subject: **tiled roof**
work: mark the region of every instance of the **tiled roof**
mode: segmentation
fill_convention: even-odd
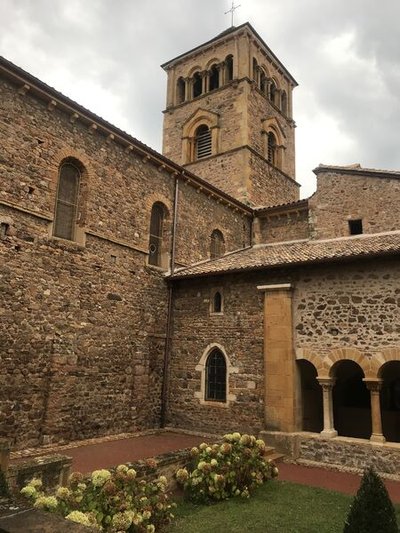
[[[400,178],[400,170],[389,170],[381,169],[365,168],[358,164],[349,165],[345,166],[333,165],[320,164],[312,171],[317,174],[328,171],[347,174],[355,174],[366,175],[376,177],[396,178]]]
[[[221,258],[210,260],[177,270],[170,278],[175,279],[216,275],[228,272],[238,272],[259,269],[325,262],[339,261],[348,259],[400,254],[400,231],[393,232],[347,237],[325,240],[303,240],[261,245],[258,245],[227,254]]]

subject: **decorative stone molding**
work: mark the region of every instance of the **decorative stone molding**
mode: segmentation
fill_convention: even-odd
[[[196,371],[201,373],[200,380],[200,391],[195,391],[194,397],[199,400],[199,404],[215,407],[229,407],[230,402],[236,401],[236,395],[229,393],[229,379],[230,375],[239,373],[239,368],[232,365],[223,346],[217,343],[212,343],[207,346],[195,368]],[[224,355],[226,362],[226,402],[209,401],[205,399],[206,373],[206,365],[207,359],[213,349],[218,349]]]

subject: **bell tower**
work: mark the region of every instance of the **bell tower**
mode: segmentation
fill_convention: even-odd
[[[269,206],[296,201],[299,197],[299,186],[295,179],[295,144],[294,135],[295,125],[292,115],[292,91],[298,84],[249,23],[230,28],[209,41],[161,65],[168,75],[166,108],[164,112],[163,141],[163,154],[232,196],[252,206]]]

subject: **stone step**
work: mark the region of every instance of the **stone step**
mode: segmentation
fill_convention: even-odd
[[[285,456],[285,455],[276,451],[274,447],[271,446],[267,446],[265,450],[265,456],[270,460],[274,462],[278,462],[282,461]]]

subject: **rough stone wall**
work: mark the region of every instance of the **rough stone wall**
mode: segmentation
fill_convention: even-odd
[[[293,326],[294,346],[297,353],[310,354],[317,359],[342,348],[353,347],[359,350],[364,358],[377,357],[386,350],[400,347],[400,269],[397,257],[392,259],[304,267],[288,270],[278,270],[182,281],[176,284],[174,307],[174,330],[170,374],[170,420],[175,425],[192,429],[208,431],[242,430],[255,431],[263,426],[263,339],[263,317],[264,295],[256,286],[284,283],[291,283],[293,287]],[[201,374],[196,368],[204,352],[215,343],[223,347],[233,366],[238,367],[238,372],[230,376],[230,391],[238,398],[225,407],[201,404],[196,394],[201,390]],[[217,287],[223,291],[223,315],[209,315],[210,296]]]
[[[236,149],[221,154],[217,154],[184,166],[189,170],[225,192],[231,196],[245,203],[249,203],[248,184],[247,180],[249,153],[248,149]]]
[[[245,97],[246,82],[242,81],[238,84],[232,82],[211,92],[203,94],[191,100],[164,112],[163,141],[163,154],[179,164],[188,163],[182,156],[182,141],[183,127],[198,109],[209,111],[218,115],[219,140],[219,152],[223,152],[240,146],[244,144],[243,131],[244,118],[243,114]],[[197,174],[194,168],[193,172]]]
[[[227,277],[179,283],[174,290],[174,329],[169,380],[169,420],[174,426],[195,430],[221,433],[238,429],[255,432],[262,427],[263,411],[263,294],[255,288],[252,282],[246,281],[246,277]],[[230,375],[229,392],[238,398],[227,407],[216,405],[201,405],[195,394],[200,391],[200,372],[195,369],[206,349],[215,342],[224,348],[232,366],[238,367],[238,373]],[[220,315],[210,315],[210,297],[213,289],[218,288],[223,291],[224,313]]]
[[[293,305],[295,345],[318,357],[326,356],[334,350],[346,347],[353,347],[361,351],[365,357],[370,357],[391,347],[400,347],[400,269],[398,258],[357,263],[346,263],[336,266],[312,267],[303,272],[296,282]]]
[[[299,185],[289,177],[282,173],[279,169],[268,164],[266,160],[258,154],[251,152],[249,162],[250,176],[249,197],[254,205],[268,207],[293,202],[299,200]]]
[[[286,174],[294,179],[295,177],[295,150],[294,127],[294,122],[283,115],[277,107],[271,103],[267,96],[258,89],[255,84],[252,84],[250,89],[247,94],[248,124],[248,143],[252,148],[265,157],[267,156],[267,146],[266,135],[263,133],[262,120],[274,118],[279,125],[280,134],[283,140],[284,147],[285,145],[283,160],[280,169]]]
[[[349,235],[348,219],[362,219],[363,233],[377,233],[385,231],[397,230],[399,226],[399,217],[400,179],[385,177],[374,177],[362,174],[362,170],[349,174],[330,171],[318,172],[317,192],[310,198],[309,203],[313,221],[314,234],[315,238],[331,238]]]
[[[258,226],[258,231],[256,235],[256,243],[268,243],[288,241],[308,238],[310,233],[308,217],[308,210],[277,213],[269,216],[261,215],[257,218]]]
[[[212,230],[219,229],[224,237],[225,251],[232,251],[249,245],[251,232],[251,218],[243,212],[219,203],[216,199],[212,200],[203,192],[198,192],[192,185],[179,181],[178,217],[176,235],[176,261],[180,266],[202,260],[210,257],[210,241]]]
[[[162,201],[168,208],[164,234],[167,256],[170,251],[174,200],[174,179],[169,173],[106,138],[79,121],[71,122],[70,116],[58,110],[48,110],[47,102],[19,94],[9,82],[0,84],[2,121],[0,127],[3,150],[0,162],[0,221],[8,225],[7,235],[0,242],[0,287],[2,295],[0,330],[0,436],[12,437],[14,448],[37,445],[43,442],[72,440],[157,426],[159,418],[167,307],[167,290],[161,270],[147,265],[150,213],[154,201]],[[186,184],[181,197],[177,257],[184,263],[207,258],[209,238],[215,222],[226,237],[226,249],[241,247],[244,232],[242,218],[229,207]],[[59,164],[68,155],[77,158],[84,166],[80,198],[78,226],[84,237],[80,244],[51,237]],[[193,246],[192,235],[203,245],[197,249]]]

